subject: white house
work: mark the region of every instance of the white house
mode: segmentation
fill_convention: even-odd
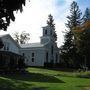
[[[15,42],[13,38],[8,34],[4,34],[6,35],[0,35],[0,37],[3,42],[4,46],[1,50],[2,51],[8,51],[13,53],[20,54],[19,50],[20,48],[19,44]]]
[[[4,45],[3,44],[3,48],[0,49],[0,68],[2,68],[6,70],[10,70],[11,69],[9,68],[14,69],[18,67],[19,69],[18,64],[20,67],[19,63],[21,59],[23,63],[24,61],[24,60],[22,56],[21,56],[19,51],[20,47],[9,34],[5,34],[7,35],[0,35],[0,39],[1,39]]]
[[[25,59],[25,63],[29,66],[44,66],[45,63],[59,63],[59,50],[57,46],[57,44],[54,37],[53,36],[54,30],[55,29],[50,26],[50,25],[46,25],[48,26],[43,27],[43,34],[40,39],[40,43],[34,43],[20,44],[22,45],[17,44],[14,40],[9,34],[0,36],[0,37],[2,40],[4,44],[4,47],[0,50],[9,51],[15,53],[19,55],[23,55]]]

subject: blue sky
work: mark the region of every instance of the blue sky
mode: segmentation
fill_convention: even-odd
[[[56,0],[56,6],[60,6],[61,4],[61,6],[65,4],[65,1],[63,0]]]
[[[1,31],[1,34],[9,33],[10,34],[13,36],[13,33],[17,31],[20,32],[25,31],[29,33],[30,33],[30,43],[35,42],[39,42],[40,40],[40,36],[42,36],[42,27],[46,25],[46,22],[49,14],[52,14],[54,18],[54,21],[56,26],[56,30],[58,37],[58,41],[57,39],[58,46],[61,46],[64,39],[63,37],[63,33],[62,32],[66,29],[65,24],[67,21],[67,15],[69,15],[70,4],[71,4],[73,0],[30,0],[30,2],[27,1],[29,0],[27,0],[26,7],[25,5],[23,13],[15,13],[16,18],[15,22],[11,22],[11,24],[8,28],[7,32]],[[78,4],[80,9],[81,9],[82,12],[84,12],[86,7],[89,7],[90,9],[90,0],[74,0],[77,1]]]
[[[77,2],[82,12],[84,12],[85,11],[86,7],[90,8],[90,0],[77,0]]]

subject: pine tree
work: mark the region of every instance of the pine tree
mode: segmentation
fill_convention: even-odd
[[[56,41],[57,39],[57,35],[55,30],[55,26],[53,16],[51,14],[49,15],[48,16],[47,24],[53,28],[54,32],[53,36],[55,39]]]
[[[64,44],[61,49],[61,54],[65,56],[63,57],[67,57],[67,62],[71,65],[75,65],[76,62],[77,64],[77,61],[75,61],[77,56],[75,42],[75,38],[77,37],[74,36],[73,29],[75,27],[78,25],[80,25],[81,21],[81,17],[80,19],[81,15],[81,12],[78,5],[77,6],[77,2],[73,1],[71,5],[70,11],[70,15],[68,16],[67,17],[68,21],[67,19],[66,28],[67,26],[68,30],[66,30],[64,38]]]
[[[90,9],[88,8],[86,8],[83,18],[82,17],[83,23],[89,20],[90,20]]]

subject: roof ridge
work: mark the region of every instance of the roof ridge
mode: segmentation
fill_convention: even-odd
[[[29,43],[25,44],[20,44],[21,49],[22,48],[26,48],[37,47],[43,47],[44,45],[45,44],[37,43]]]

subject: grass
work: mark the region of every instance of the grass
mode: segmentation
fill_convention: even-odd
[[[67,72],[63,71],[51,70],[40,68],[27,68],[26,71],[28,72],[23,73],[19,73],[15,74],[14,72],[14,74],[0,75],[0,90],[90,90],[90,72]]]

